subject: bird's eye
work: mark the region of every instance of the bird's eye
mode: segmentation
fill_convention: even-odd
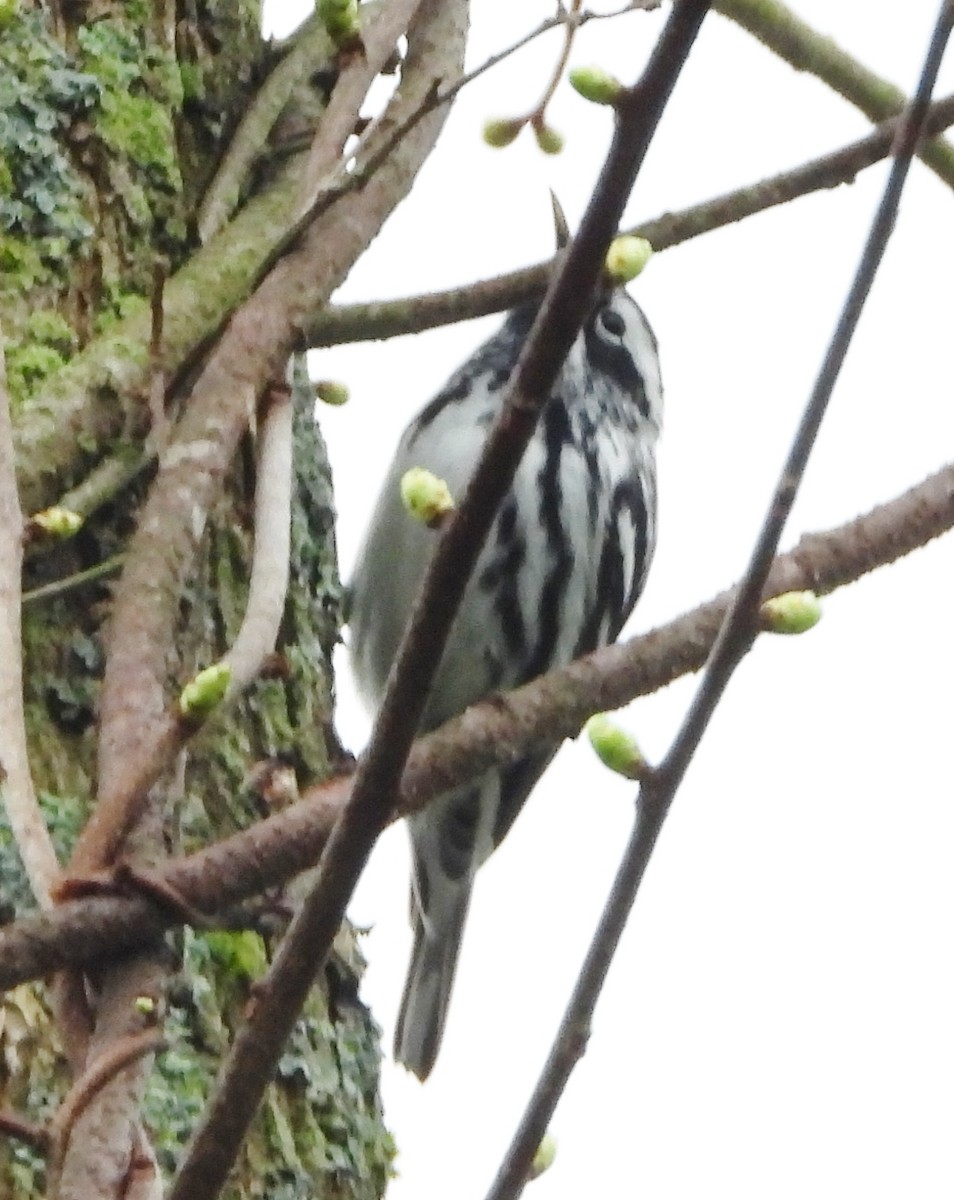
[[[611,308],[604,308],[599,315],[600,323],[607,332],[615,336],[621,336],[625,331],[625,320],[618,312]]]

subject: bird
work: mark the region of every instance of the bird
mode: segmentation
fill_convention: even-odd
[[[564,363],[471,575],[426,701],[421,729],[431,730],[487,695],[517,686],[617,638],[643,588],[656,541],[657,505],[655,450],[662,423],[663,393],[656,339],[643,312],[624,287],[603,280]],[[462,495],[505,394],[506,386],[540,306],[536,301],[511,310],[500,329],[472,354],[404,430],[369,524],[351,583],[350,654],[358,692],[372,711],[380,702],[402,632],[438,535],[407,513],[400,497],[400,480],[411,467],[424,467],[445,482],[455,498]],[[502,841],[555,751],[537,751],[449,791],[408,819],[412,852],[410,902],[413,948],[394,1038],[395,1058],[423,1081],[432,1071],[442,1039],[463,931],[476,871]],[[558,245],[567,241],[566,223],[555,204]]]

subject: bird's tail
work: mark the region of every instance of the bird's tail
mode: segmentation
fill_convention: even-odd
[[[441,1043],[471,891],[470,882],[460,881],[452,902],[441,904],[437,922],[425,921],[416,900],[412,898],[414,942],[410,965],[401,1002],[394,1043],[395,1058],[424,1081],[432,1070]]]

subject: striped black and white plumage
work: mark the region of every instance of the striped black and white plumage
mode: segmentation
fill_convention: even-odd
[[[432,729],[491,691],[510,688],[616,638],[642,588],[655,543],[656,501],[654,449],[661,423],[662,393],[655,339],[640,309],[622,287],[599,297],[568,357],[472,575],[433,684],[422,723]],[[350,649],[360,690],[372,707],[380,699],[403,626],[437,535],[404,513],[398,482],[411,466],[425,467],[447,482],[453,495],[461,497],[535,314],[528,306],[511,312],[502,329],[479,349],[405,431],[376,508],[354,578]],[[413,855],[411,901],[414,947],[395,1039],[395,1056],[422,1079],[430,1073],[439,1047],[473,880],[477,869],[502,840],[551,756],[542,753],[446,794],[410,821]]]

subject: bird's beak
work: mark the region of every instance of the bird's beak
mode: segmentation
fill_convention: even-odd
[[[570,233],[565,214],[560,203],[555,194],[551,191],[551,199],[557,250],[562,250],[567,246],[570,240]]]

